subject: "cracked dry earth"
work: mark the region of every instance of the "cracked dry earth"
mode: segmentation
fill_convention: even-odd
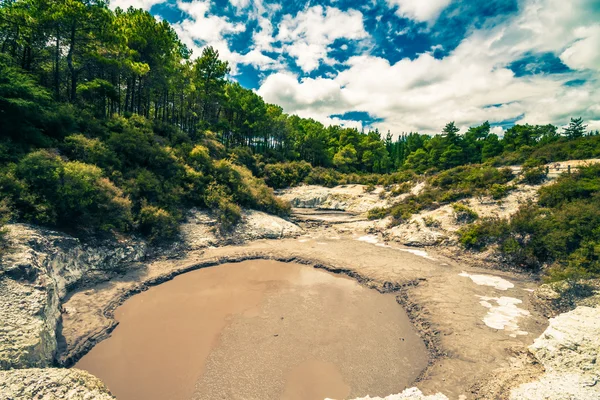
[[[328,221],[332,216],[317,214],[312,218],[304,211],[302,220],[306,230],[301,237],[276,240],[257,240],[246,244],[204,249],[189,253],[183,258],[175,260],[161,260],[145,265],[108,282],[76,291],[67,296],[63,304],[62,327],[59,331],[59,362],[70,366],[99,341],[107,337],[116,324],[112,317],[115,308],[132,295],[184,272],[225,263],[254,259],[268,259],[306,264],[351,276],[362,284],[384,292],[394,292],[427,346],[430,358],[429,365],[418,378],[416,385],[426,396],[441,392],[452,399],[488,398],[505,397],[507,388],[529,380],[540,372],[524,360],[526,349],[547,327],[547,320],[536,312],[528,297],[538,284],[524,275],[482,269],[461,264],[434,252],[382,243],[379,237],[367,234],[365,223],[351,214],[346,224],[343,216],[335,215],[335,222]],[[494,371],[507,369],[518,372],[497,376]],[[481,384],[493,380],[489,386]]]

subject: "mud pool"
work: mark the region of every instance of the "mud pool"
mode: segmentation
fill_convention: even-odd
[[[427,365],[428,359],[426,348],[393,294],[382,294],[362,286],[352,279],[303,265],[261,260],[256,260],[207,268],[187,273],[132,297],[116,310],[115,317],[119,324],[110,337],[97,345],[74,366],[94,374],[106,383],[113,394],[120,400],[145,399],[149,400],[233,399],[316,399],[390,395],[410,386]]]

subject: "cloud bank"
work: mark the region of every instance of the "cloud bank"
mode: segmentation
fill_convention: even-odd
[[[316,119],[322,122],[390,130],[395,134],[411,131],[435,134],[450,120],[463,128],[489,121],[499,132],[515,123],[566,124],[570,117],[583,117],[592,129],[600,129],[600,6],[596,0],[490,0],[492,4],[482,12],[474,0],[373,0],[367,3],[347,0],[316,1],[307,6],[298,2],[271,2],[264,0],[236,0],[223,4],[214,0],[173,1],[149,0],[116,0],[112,6],[132,5],[142,7],[163,18],[169,16],[182,40],[199,55],[204,46],[211,45],[232,65],[232,77],[254,89],[269,102],[281,105],[286,112]],[[369,121],[344,120],[345,115],[369,115]],[[176,10],[181,17],[175,18],[166,10]]]

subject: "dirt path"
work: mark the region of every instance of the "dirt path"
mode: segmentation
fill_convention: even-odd
[[[493,370],[509,367],[512,353],[530,344],[546,328],[546,320],[535,311],[529,300],[530,290],[535,289],[536,283],[520,275],[479,269],[455,264],[452,260],[437,254],[406,248],[388,246],[378,242],[375,236],[342,235],[330,238],[315,234],[294,239],[257,241],[244,245],[209,249],[202,253],[191,253],[185,259],[159,261],[128,273],[120,278],[70,295],[64,303],[61,361],[68,365],[83,355],[98,341],[104,339],[115,325],[112,315],[115,308],[131,295],[183,272],[224,263],[259,258],[299,262],[350,275],[366,285],[384,291],[396,291],[398,301],[406,308],[413,322],[428,345],[431,356],[431,364],[420,379],[418,386],[426,393],[442,392],[451,398],[457,398],[461,395],[472,398],[471,388],[479,385]]]

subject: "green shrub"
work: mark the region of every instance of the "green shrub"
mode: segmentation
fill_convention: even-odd
[[[426,227],[433,227],[437,228],[441,227],[441,222],[431,217],[426,217],[423,219]]]
[[[72,159],[84,162],[90,164],[94,164],[104,169],[119,168],[119,161],[116,154],[109,149],[103,142],[98,139],[92,138],[88,138],[81,134],[74,134],[65,138],[62,148],[68,156]]]
[[[365,185],[364,189],[363,189],[365,193],[372,193],[376,189],[375,185],[371,184],[370,184],[366,186]]]
[[[8,199],[4,199],[0,200],[0,262],[2,256],[5,252],[8,246],[6,239],[6,236],[8,232],[5,226],[10,220],[12,215],[12,211],[9,205]]]
[[[454,211],[456,221],[460,223],[471,223],[479,218],[479,215],[473,210],[464,204],[462,203],[453,203],[452,207]]]
[[[213,183],[206,189],[205,200],[206,204],[215,212],[219,230],[223,233],[229,231],[240,221],[242,216],[240,207],[232,202],[231,196],[227,195],[227,190],[224,186]]]
[[[79,162],[65,162],[55,153],[44,150],[28,154],[16,167],[16,178],[23,181],[21,198],[14,199],[16,203],[29,202],[31,207],[25,207],[25,217],[35,222],[44,223],[53,225],[77,227],[83,230],[92,232],[96,230],[105,231],[113,229],[127,230],[131,223],[131,203],[115,185],[103,175],[102,171],[99,167]]]
[[[498,184],[494,184],[490,187],[489,192],[492,198],[496,200],[499,200],[507,196],[510,192],[512,188],[513,187],[511,187],[507,185]]]
[[[243,166],[250,170],[254,176],[261,176],[262,174],[260,164],[257,157],[255,157],[250,148],[244,147],[237,147],[231,150],[230,156],[230,160],[235,164]]]
[[[172,239],[177,236],[179,228],[177,219],[167,211],[161,208],[146,204],[142,206],[139,215],[139,227],[141,232],[152,242],[157,242]]]
[[[307,162],[302,161],[300,162],[294,162],[273,164],[269,164],[264,167],[264,175],[266,184],[273,188],[278,189],[295,186],[303,182],[309,175],[313,167]]]
[[[459,237],[459,242],[464,246],[471,249],[481,250],[493,243],[496,243],[498,239],[506,235],[508,229],[507,221],[496,218],[485,217],[474,223],[465,226],[459,229],[457,233]]]
[[[78,162],[65,162],[62,177],[58,192],[57,206],[59,222],[63,226],[74,224],[84,229],[90,226],[92,231],[96,229],[103,231],[114,229],[122,231],[127,230],[132,220],[130,200],[123,195],[122,191],[109,180],[103,176],[101,169],[95,166]]]
[[[412,188],[412,184],[409,182],[405,182],[400,184],[395,185],[391,191],[391,196],[396,197],[409,192]]]
[[[447,189],[461,189],[473,193],[479,190],[487,190],[495,184],[505,184],[514,178],[512,171],[507,168],[499,169],[489,166],[473,165],[471,166],[462,166],[441,172],[430,179],[429,181],[432,186]]]
[[[536,167],[532,168],[525,168],[523,169],[521,181],[524,183],[531,185],[537,185],[542,183],[546,180],[547,176],[546,172],[545,167]]]
[[[569,175],[563,174],[554,184],[540,188],[539,193],[539,204],[545,207],[557,207],[565,203],[578,199],[588,199],[600,193],[600,165],[596,164],[588,167],[582,168],[576,173]]]
[[[373,220],[385,218],[388,214],[389,213],[387,209],[383,208],[373,208],[368,211],[367,215],[368,219]]]

